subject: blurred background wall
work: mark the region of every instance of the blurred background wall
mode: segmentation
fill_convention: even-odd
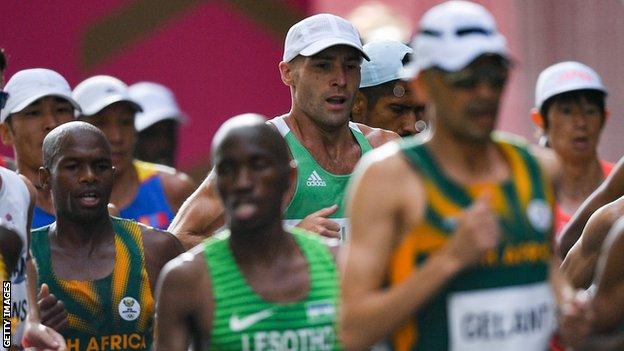
[[[92,75],[107,74],[115,76],[130,84],[143,80],[155,81],[171,88],[191,121],[181,129],[178,166],[198,178],[203,177],[208,168],[211,139],[218,126],[230,116],[245,112],[256,112],[271,116],[286,113],[290,105],[289,90],[280,81],[277,65],[281,58],[285,33],[290,26],[311,13],[328,12],[348,17],[360,6],[370,4],[368,0],[110,0],[102,2],[78,0],[50,1],[4,0],[0,19],[0,46],[5,48],[9,58],[6,79],[21,68],[46,67],[56,70],[66,77],[72,86]],[[534,132],[528,115],[533,103],[534,84],[540,70],[560,60],[578,60],[590,65],[601,74],[610,92],[608,102],[613,114],[606,126],[600,151],[602,157],[614,161],[622,155],[624,128],[624,85],[620,82],[624,75],[624,66],[619,62],[624,56],[624,2],[620,0],[477,0],[491,10],[509,41],[516,64],[506,95],[499,125],[501,129],[518,133],[532,140]],[[387,0],[378,2],[397,18],[409,36],[423,12],[441,1],[431,0]],[[0,153],[11,155],[11,149],[0,147]]]

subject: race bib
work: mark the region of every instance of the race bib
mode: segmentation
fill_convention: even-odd
[[[340,242],[344,242],[346,241],[348,237],[349,219],[347,218],[328,218],[331,220],[337,223],[340,227]],[[287,219],[282,221],[282,223],[286,226],[295,226],[303,219]]]
[[[447,305],[450,337],[450,350],[459,351],[493,351],[503,350],[507,351],[546,350],[551,335],[555,327],[554,300],[550,287],[546,282],[528,285],[454,293],[449,296]]]

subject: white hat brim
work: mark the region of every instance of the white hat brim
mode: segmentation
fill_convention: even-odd
[[[335,37],[330,38],[326,38],[315,42],[305,48],[298,53],[303,56],[311,56],[317,54],[322,51],[330,47],[338,45],[346,45],[357,49],[366,60],[370,61],[368,55],[364,52],[362,47],[355,44],[350,40],[345,38]]]
[[[37,100],[47,96],[63,98],[72,104],[76,111],[81,111],[81,106],[69,95],[65,92],[52,89],[54,90],[50,90],[42,91],[27,98],[22,101],[11,109],[6,115],[1,117],[3,122],[11,114],[20,112]]]

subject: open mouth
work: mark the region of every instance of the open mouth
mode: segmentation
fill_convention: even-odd
[[[589,138],[585,137],[576,137],[572,139],[572,144],[574,148],[579,149],[585,149],[589,147]]]
[[[96,206],[100,203],[101,199],[101,197],[99,193],[95,191],[86,191],[84,192],[83,192],[78,195],[78,199],[80,204],[85,207],[92,207]]]
[[[326,100],[326,101],[330,106],[331,109],[344,109],[347,100],[345,97],[341,96],[334,96],[327,99]]]
[[[234,206],[234,216],[237,220],[242,221],[248,220],[252,218],[258,211],[259,207],[256,203],[248,202],[242,202]]]

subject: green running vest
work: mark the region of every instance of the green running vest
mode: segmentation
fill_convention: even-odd
[[[295,192],[284,214],[285,224],[290,225],[295,225],[308,215],[321,209],[335,204],[339,205],[337,211],[329,217],[341,226],[341,238],[343,242],[348,235],[346,231],[348,226],[348,220],[345,216],[346,197],[346,190],[351,174],[339,175],[331,173],[322,168],[310,153],[297,139],[285,122],[284,117],[280,116],[270,120],[278,129],[281,135],[285,138],[293,158],[297,163],[297,180]],[[362,155],[373,149],[371,145],[355,123],[350,122],[349,126],[353,135],[360,146]]]
[[[336,266],[330,250],[315,236],[297,228],[290,228],[291,232],[309,265],[310,279],[310,290],[306,299],[298,302],[286,303],[267,302],[252,290],[239,270],[229,246],[229,231],[222,232],[204,242],[204,255],[211,280],[215,302],[214,318],[210,341],[212,350],[241,350],[245,351],[276,350],[339,350],[336,322],[338,314],[338,304],[339,292]]]
[[[39,269],[39,284],[47,283],[51,293],[64,303],[68,312],[69,326],[62,331],[70,351],[149,350],[152,344],[153,300],[149,279],[145,266],[144,251],[141,230],[142,225],[130,220],[111,217],[115,234],[116,257],[112,274],[102,279],[88,281],[68,280],[59,279],[52,270],[52,265],[49,241],[49,226],[32,231],[31,251]]]
[[[427,199],[427,204],[424,223],[412,229],[401,241],[391,257],[388,279],[390,285],[399,284],[408,278],[429,256],[442,248],[455,229],[455,219],[462,209],[470,206],[475,198],[485,190],[492,194],[492,207],[499,220],[502,236],[499,246],[485,254],[481,263],[460,273],[452,280],[393,335],[392,344],[395,350],[435,351],[440,350],[484,351],[495,350],[545,350],[554,321],[554,306],[551,292],[547,282],[548,265],[551,256],[550,239],[552,224],[553,195],[548,182],[544,178],[537,162],[522,143],[502,140],[496,134],[493,139],[510,165],[510,178],[500,183],[483,183],[466,186],[458,184],[443,173],[425,144],[418,138],[403,140],[401,144],[403,154],[423,178]]]

